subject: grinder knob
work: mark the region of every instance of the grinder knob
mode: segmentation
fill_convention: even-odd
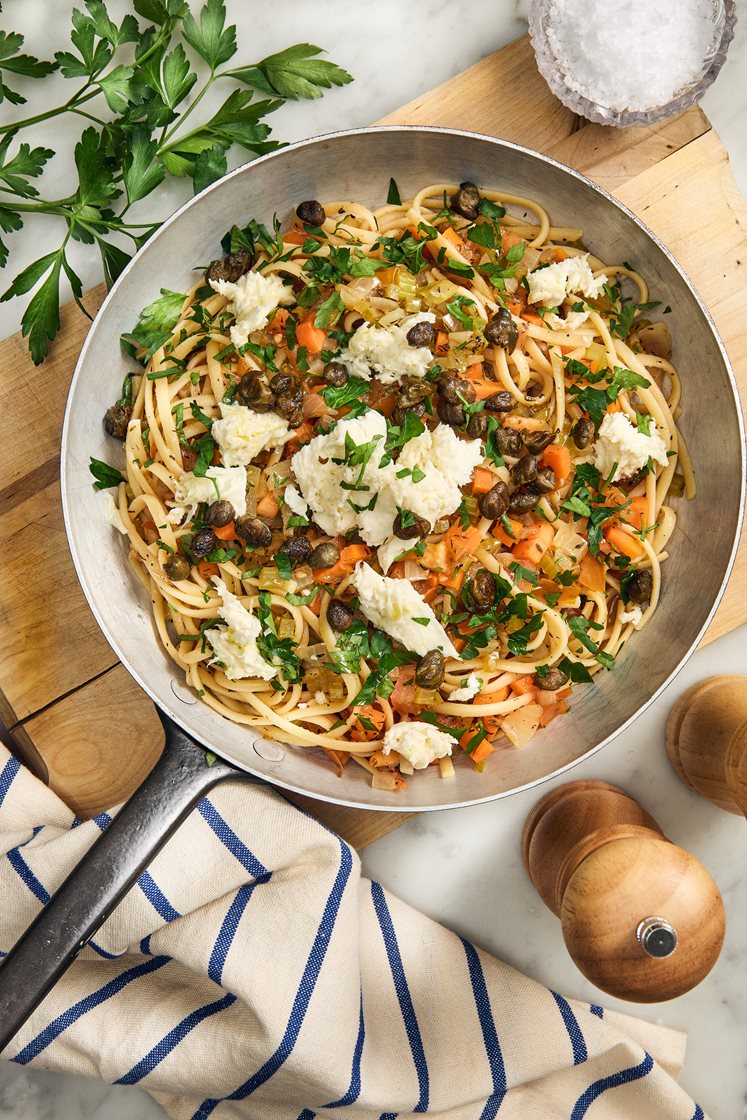
[[[565,945],[578,968],[593,984],[617,998],[640,1002],[655,1002],[679,996],[699,983],[716,963],[723,941],[726,921],[721,896],[710,874],[695,858],[667,840],[653,820],[632,798],[606,783],[585,782],[571,783],[552,791],[532,810],[525,826],[523,851],[530,878],[548,906],[560,917]]]

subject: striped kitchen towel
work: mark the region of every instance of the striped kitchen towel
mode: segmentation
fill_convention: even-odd
[[[225,783],[199,804],[3,1055],[16,1063],[72,1071],[114,1083],[143,1085],[177,1120],[311,1120],[315,1117],[400,1120],[423,1113],[458,1120],[582,1120],[696,1120],[704,1114],[673,1080],[681,1065],[685,1039],[676,1032],[564,998],[517,972],[414,910],[361,876],[358,857],[345,842],[267,787]],[[106,813],[84,824],[0,746],[0,949],[7,950],[110,819]]]

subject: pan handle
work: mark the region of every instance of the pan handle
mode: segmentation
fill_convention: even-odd
[[[153,770],[35,918],[0,966],[0,1053],[4,1049],[86,944],[198,801],[213,787],[227,780],[259,780],[219,760],[208,767],[202,747],[159,711],[166,738],[164,751]]]

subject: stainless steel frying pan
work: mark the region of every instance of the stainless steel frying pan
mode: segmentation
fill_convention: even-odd
[[[743,425],[733,373],[709,313],[674,258],[630,211],[582,176],[548,158],[511,143],[445,129],[395,127],[341,132],[296,144],[236,170],[175,213],[129,265],[108,296],[88,336],[71,385],[62,442],[62,498],[71,551],[87,600],[114,651],[159,708],[167,730],[167,750],[160,764],[0,967],[0,1049],[11,1037],[198,798],[215,782],[243,774],[324,800],[372,809],[426,811],[497,799],[557,775],[605,745],[653,701],[692,652],[716,608],[732,565],[741,526],[744,477]],[[522,751],[503,752],[479,775],[464,759],[451,782],[430,771],[417,776],[402,795],[372,789],[363,771],[348,767],[340,779],[320,755],[268,741],[210,711],[188,690],[155,638],[147,596],[129,571],[124,544],[106,524],[88,472],[89,455],[111,462],[121,451],[104,433],[101,421],[121,382],[124,366],[118,340],[163,286],[184,291],[196,278],[193,270],[213,258],[224,230],[253,216],[268,223],[275,212],[284,223],[302,198],[353,199],[376,205],[385,197],[390,176],[395,176],[404,198],[429,182],[470,180],[542,201],[556,225],[583,226],[586,243],[605,261],[631,261],[649,281],[653,297],[671,305],[670,325],[683,386],[684,412],[681,423],[697,473],[698,500],[677,502],[678,519],[663,577],[663,595],[653,623],[619,658],[615,670],[578,691],[570,716],[554,723]],[[230,762],[207,769],[197,743]],[[113,739],[112,750],[128,749]]]

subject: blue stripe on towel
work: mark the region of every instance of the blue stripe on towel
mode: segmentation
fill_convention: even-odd
[[[574,1065],[580,1065],[588,1059],[588,1052],[584,1038],[577,1020],[568,1002],[560,994],[550,990],[559,1010],[571,1042]]]
[[[420,1094],[414,1112],[427,1112],[429,1100],[429,1078],[427,1064],[420,1031],[410,993],[393,924],[383,889],[379,883],[371,882],[372,898],[386,949],[393,980],[404,1022],[418,1079]]]
[[[208,967],[208,975],[216,984],[221,984],[223,968],[241,918],[254,890],[256,884],[246,884],[239,888],[224,918],[212,951]],[[266,882],[270,877],[269,873],[261,881]]]
[[[237,996],[228,993],[220,999],[197,1009],[186,1017],[169,1032],[128,1072],[114,1082],[115,1084],[134,1085],[143,1079],[171,1053],[193,1029],[205,1020],[222,1011],[236,1002]]]
[[[321,920],[311,948],[291,1010],[284,1034],[276,1050],[264,1064],[246,1081],[230,1094],[223,1098],[209,1098],[203,1101],[193,1116],[192,1120],[206,1120],[223,1100],[244,1100],[269,1080],[286,1061],[293,1050],[302,1026],[326,953],[332,935],[346,885],[349,880],[353,864],[351,852],[348,846],[338,838],[341,851],[340,865],[325,906]]]
[[[604,1014],[604,1009],[601,1005],[590,1004],[590,1013],[603,1020]]]
[[[482,966],[477,952],[473,945],[461,938],[466,954],[474,998],[482,1032],[486,1053],[493,1082],[493,1092],[484,1107],[479,1120],[494,1120],[507,1091],[507,1082],[505,1068]]]
[[[695,1111],[691,1120],[704,1120],[704,1113],[701,1107],[702,1106],[696,1105]]]
[[[144,895],[161,917],[168,923],[181,917],[180,913],[174,908],[147,870],[142,873],[137,882]]]
[[[15,757],[11,756],[7,761],[0,774],[0,807],[1,807],[13,781],[21,768],[20,762]]]
[[[361,1086],[361,1061],[365,1035],[365,1027],[362,996],[361,990],[358,1032],[354,1049],[350,1084],[344,1095],[337,1100],[323,1106],[327,1108],[343,1107],[354,1103],[360,1094]]]
[[[586,1091],[577,1099],[569,1120],[582,1120],[586,1115],[589,1108],[599,1096],[610,1089],[616,1088],[643,1078],[650,1072],[654,1064],[650,1055],[646,1052],[644,1058],[639,1065],[625,1069],[592,1083]]]
[[[218,812],[209,800],[205,798],[199,803],[197,807],[200,814],[218,838],[228,850],[255,879],[268,874],[268,870],[247,847]]]
[[[46,904],[51,897],[49,893],[33,872],[19,852],[18,848],[13,848],[7,854],[8,860],[13,868],[24,883],[40,902]]]
[[[117,977],[76,1003],[56,1018],[17,1054],[12,1060],[18,1064],[25,1065],[33,1060],[62,1033],[84,1015],[115,995],[135,980],[159,969],[169,962],[169,957],[154,957],[120,973]]]

